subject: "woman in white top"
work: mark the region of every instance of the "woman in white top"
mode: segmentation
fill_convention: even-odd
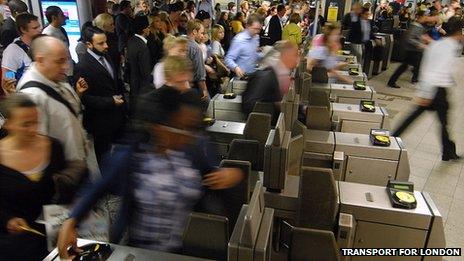
[[[186,57],[188,50],[188,39],[184,37],[176,37],[169,35],[163,40],[163,48],[166,55],[165,57],[172,56],[181,56]],[[157,63],[154,67],[153,75],[154,83],[155,88],[161,88],[165,84],[164,69],[164,58],[161,62]]]
[[[213,26],[211,33],[211,53],[220,57],[224,57],[225,56],[225,52],[220,42],[224,39],[225,33],[223,26],[217,24]]]

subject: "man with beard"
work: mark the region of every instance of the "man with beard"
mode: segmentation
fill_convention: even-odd
[[[87,52],[79,62],[76,67],[75,79],[84,78],[90,88],[82,95],[82,102],[85,107],[84,116],[84,125],[88,131],[93,135],[95,151],[98,163],[101,164],[102,155],[111,148],[111,144],[120,137],[126,118],[125,101],[123,97],[123,86],[122,82],[118,77],[115,66],[107,56],[108,48],[106,35],[101,29],[92,26],[83,31],[83,38],[88,48]]]

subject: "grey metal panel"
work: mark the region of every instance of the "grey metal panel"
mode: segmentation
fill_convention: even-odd
[[[286,177],[285,186],[283,190],[279,193],[270,192],[266,190],[264,194],[265,200],[265,206],[271,208],[278,210],[284,210],[293,212],[297,210],[298,204],[298,198],[299,184],[300,176],[293,176],[287,175]]]
[[[346,156],[353,156],[373,158],[389,160],[394,160],[398,161],[400,157],[400,151],[401,149],[398,144],[394,137],[390,137],[391,144],[389,147],[375,146],[372,143],[368,134],[360,134],[346,133],[336,132],[335,135],[336,144],[335,146],[335,150],[344,152]]]
[[[241,234],[243,229],[245,216],[248,209],[248,205],[243,205],[239,215],[233,231],[228,244],[228,260],[231,261],[240,261],[239,258],[239,250]]]
[[[219,120],[217,120],[213,125],[206,128],[206,130],[213,141],[219,142],[230,143],[234,139],[239,139],[243,137],[245,127],[245,123]]]
[[[229,121],[240,122],[245,122],[246,120],[246,115],[240,111],[219,110],[218,110],[215,110],[214,113],[214,118],[217,120]]]
[[[339,98],[341,97],[352,98],[367,99],[371,99],[372,97],[372,89],[368,86],[367,85],[366,90],[355,90],[353,86],[354,85],[333,83],[334,84],[330,84],[331,88],[331,95],[335,96]]]
[[[381,110],[384,115],[383,120],[382,128],[385,129],[389,130],[391,129],[390,125],[391,127],[390,120],[388,110],[384,107],[380,107]]]
[[[272,239],[273,229],[274,209],[269,208],[265,208],[260,227],[254,251],[254,257],[253,261],[271,261]]]
[[[301,162],[303,150],[304,142],[304,137],[301,135],[297,135],[299,136],[292,137],[290,141],[288,152],[289,152],[288,159],[288,174],[290,175],[294,175],[299,176],[300,174],[301,166]]]
[[[426,230],[408,228],[370,222],[358,221],[356,228],[356,232],[354,244],[354,248],[423,248],[425,244],[427,232]],[[374,260],[393,260],[397,261],[404,260],[421,260],[420,256],[416,257],[404,256],[396,256],[380,257],[376,256]],[[373,260],[373,257],[363,257],[358,256],[352,257],[352,261],[363,260]]]
[[[241,95],[237,95],[234,99],[226,99],[224,98],[224,94],[218,94],[211,100],[215,103],[214,107],[216,111],[216,109],[225,110],[232,110],[241,111],[242,97]]]
[[[357,221],[375,222],[392,225],[427,230],[432,219],[432,214],[422,194],[418,191],[414,192],[417,202],[417,207],[414,209],[407,209],[393,208],[392,206],[385,187],[347,182],[339,182],[340,198],[341,207],[340,212],[351,214],[355,217]],[[366,197],[366,193],[371,194],[372,201],[368,201]]]
[[[384,115],[379,106],[375,106],[375,112],[365,112],[361,111],[359,104],[354,104],[332,103],[332,111],[333,111],[332,115],[337,116],[341,120],[349,120],[367,122],[373,122],[382,123]]]
[[[335,137],[334,132],[327,131],[311,130],[307,129],[305,132],[305,140],[304,151],[320,153],[328,154],[332,154],[335,149]]]
[[[364,121],[348,120],[342,120],[341,125],[340,132],[348,133],[369,134],[371,130],[372,129],[376,129],[381,128],[381,122],[368,122]]]
[[[357,75],[350,75],[348,71],[337,71],[339,74],[344,76],[349,77],[355,81],[367,81],[367,77],[365,73],[361,72]]]
[[[396,138],[396,139],[400,148],[402,148],[396,176],[396,179],[399,180],[403,181],[407,181],[409,180],[410,172],[410,168],[408,156],[408,152],[401,138],[397,137]]]
[[[427,245],[424,247],[429,248],[442,248],[446,247],[446,240],[444,230],[444,222],[441,214],[438,209],[433,200],[427,192],[421,192],[428,205],[430,210],[433,214],[434,217],[429,232]],[[442,257],[435,257],[430,256],[423,259],[429,261],[434,260],[442,260]]]
[[[390,178],[394,178],[396,173],[397,165],[396,161],[385,160],[355,157],[353,156],[347,156],[347,164],[344,181],[358,183],[374,185],[385,186]]]

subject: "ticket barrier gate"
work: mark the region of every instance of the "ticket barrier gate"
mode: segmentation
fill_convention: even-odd
[[[384,61],[385,53],[387,52],[386,45],[386,36],[377,35],[375,36],[378,41],[380,41],[380,45],[375,44],[377,45],[373,48],[373,58],[374,62],[373,69],[373,75],[377,75],[381,73],[382,71]]]
[[[376,97],[376,91],[367,85],[365,90],[356,90],[353,85],[345,84],[330,84],[312,83],[309,91],[321,91],[327,93],[331,102],[353,104],[359,104],[361,100],[371,100],[375,101]],[[307,84],[306,80],[304,84]]]
[[[226,94],[216,94],[211,100],[208,110],[208,114],[213,118],[217,120],[231,121],[238,122],[242,122],[246,121],[246,115],[242,111],[242,95],[236,95],[229,98],[224,96]]]
[[[280,167],[280,172],[275,172],[270,175],[266,174],[266,168],[263,177],[264,184],[267,184],[265,195],[265,206],[274,208],[274,226],[275,236],[274,241],[273,260],[293,260],[288,258],[292,249],[287,242],[289,237],[284,228],[286,223],[299,227],[329,231],[335,231],[338,247],[343,248],[350,248],[354,247],[365,248],[424,248],[445,247],[445,240],[442,216],[428,194],[415,191],[414,194],[418,205],[413,209],[394,208],[391,203],[384,183],[380,186],[339,181],[335,180],[336,174],[332,168],[323,167],[305,167],[303,161],[299,177],[282,172],[289,167]],[[333,252],[333,246],[327,244],[318,250],[324,252]],[[361,257],[340,257],[344,260],[365,260]],[[405,257],[387,257],[391,260],[404,260]],[[372,260],[382,259],[382,257],[368,257]],[[272,180],[283,180],[281,183],[272,182]],[[431,260],[438,257],[429,257],[424,259]],[[271,175],[281,175],[284,177],[275,177]],[[338,260],[338,256],[333,259],[329,260]],[[421,261],[421,256],[416,259]],[[290,165],[289,160],[285,164]]]
[[[219,160],[224,159],[246,160],[254,163],[252,167],[254,169],[261,170],[262,168],[264,144],[271,127],[271,117],[269,114],[261,113],[251,113],[248,118],[246,123],[217,120],[210,126],[205,129],[210,138],[210,144],[216,149],[217,156]]]
[[[306,121],[306,125],[309,129],[320,130],[330,130],[339,132],[358,133],[362,133],[366,134],[370,133],[371,129],[389,129],[389,121],[386,109],[377,106],[373,106],[373,111],[364,112],[361,104],[356,105],[352,104],[338,103],[330,103],[326,93],[315,91],[311,92],[309,105],[307,106]]]
[[[394,38],[393,34],[377,33],[376,36],[384,37],[385,39],[385,50],[383,58],[382,66],[382,70],[386,70],[390,67],[393,51],[394,42]]]
[[[332,169],[336,180],[382,186],[386,185],[388,180],[393,179],[403,181],[408,181],[410,173],[409,163],[407,150],[399,137],[390,137],[390,147],[382,147],[373,145],[369,134],[359,134],[310,130],[304,128],[301,132],[304,132],[304,149],[302,159],[302,166],[319,167],[326,167]]]

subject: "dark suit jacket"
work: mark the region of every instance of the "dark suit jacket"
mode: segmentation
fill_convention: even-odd
[[[115,67],[110,59],[106,57],[107,61],[111,64],[115,75],[114,79],[101,64],[101,63],[88,53],[85,53],[75,68],[74,76],[76,81],[80,77],[85,79],[89,87],[82,97],[82,102],[85,107],[84,116],[84,121],[87,128],[91,133],[96,133],[100,134],[105,133],[116,133],[122,130],[126,117],[125,106],[115,106],[113,98],[114,95],[123,95],[123,86],[121,81],[115,71]]]
[[[163,41],[164,37],[161,33],[157,36],[156,37],[153,33],[149,33],[151,34],[147,37],[147,44],[150,51],[151,58],[151,62],[153,66],[159,62],[162,59],[163,55]]]
[[[348,36],[348,41],[355,44],[362,44],[363,42],[363,36],[361,24],[361,19],[357,19],[359,20],[356,22],[352,22],[350,28],[350,30]],[[370,39],[373,39],[373,33],[374,27],[372,22],[370,22],[371,29],[370,32]]]
[[[127,58],[129,63],[130,71],[130,80],[131,96],[137,96],[145,94],[153,90],[153,79],[151,73],[153,69],[150,52],[148,46],[140,38],[136,36],[132,36],[128,41],[127,50]]]
[[[269,24],[268,35],[270,39],[268,44],[271,45],[272,45],[276,42],[282,40],[282,26],[279,18],[278,15],[274,15],[270,20]]]
[[[17,38],[19,37],[19,33],[18,33],[15,21],[14,22],[10,16],[9,18],[5,20],[2,26],[1,34],[0,38],[0,42],[5,48]]]
[[[119,43],[117,35],[114,33],[106,33],[107,38],[108,50],[108,56],[114,66],[116,71],[118,72],[120,71],[121,63],[121,53],[119,50]]]
[[[282,100],[282,96],[280,91],[279,84],[277,76],[272,67],[269,67],[263,70],[258,70],[251,75],[250,75],[245,92],[242,95],[242,107],[243,111],[247,114],[251,113],[257,101],[258,102],[269,103],[273,103],[278,102]]]
[[[127,45],[128,40],[133,34],[132,26],[133,22],[132,18],[129,17],[123,14],[118,14],[115,18],[115,31],[118,38],[119,50],[122,53]]]

